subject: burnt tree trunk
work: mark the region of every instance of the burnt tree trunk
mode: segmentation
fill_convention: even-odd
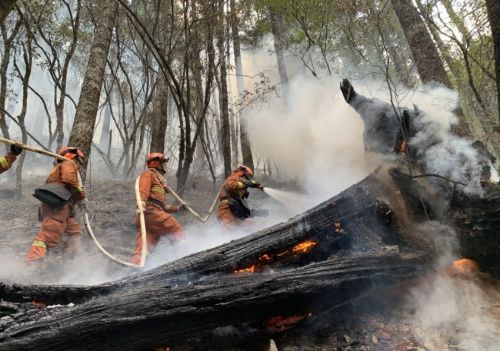
[[[117,12],[117,2],[113,0],[102,0],[102,10],[96,24],[96,29],[84,78],[74,121],[69,140],[69,145],[79,147],[87,156],[81,168],[82,179],[85,179],[88,157],[90,153],[95,126],[95,124],[107,59]]]

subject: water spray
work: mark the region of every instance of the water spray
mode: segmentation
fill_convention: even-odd
[[[269,196],[284,206],[294,210],[299,210],[303,209],[308,206],[308,202],[306,196],[301,194],[274,189],[274,188],[265,187],[261,189]]]

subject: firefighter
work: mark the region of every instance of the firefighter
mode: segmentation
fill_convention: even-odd
[[[42,202],[39,211],[39,217],[41,221],[40,229],[33,242],[26,256],[26,262],[31,263],[38,262],[44,258],[48,250],[58,246],[65,233],[64,243],[64,253],[74,253],[78,246],[81,238],[82,230],[81,226],[75,218],[75,205],[78,204],[86,208],[86,195],[78,178],[78,170],[84,159],[84,154],[79,148],[67,146],[60,149],[58,154],[70,160],[58,160],[56,165],[51,171],[47,179],[46,184],[60,183],[62,191],[70,192],[69,200],[57,206]]]
[[[6,155],[2,157],[0,157],[0,173],[2,173],[6,171],[11,167],[12,163],[16,160],[17,156],[21,154],[22,150],[22,148],[14,144],[12,144],[10,148],[10,152]]]
[[[248,188],[255,188],[263,190],[263,186],[253,178],[253,173],[252,169],[241,164],[237,169],[235,169],[229,177],[225,180],[223,188],[221,192],[217,218],[222,225],[227,228],[240,224],[248,218],[250,217],[251,212],[246,201],[249,195]]]
[[[176,242],[184,238],[183,228],[175,218],[170,214],[177,212],[183,206],[167,205],[165,204],[167,189],[167,184],[165,178],[166,169],[165,166],[169,159],[163,153],[150,153],[147,157],[146,162],[148,169],[140,175],[139,186],[139,191],[145,218],[147,241],[147,252],[151,253],[158,243],[161,237],[165,236],[172,243]],[[143,248],[140,224],[138,216],[136,216],[135,223],[138,229],[135,250],[131,262],[135,264],[139,264]]]

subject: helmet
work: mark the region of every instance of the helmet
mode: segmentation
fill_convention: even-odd
[[[253,170],[250,168],[241,164],[240,164],[236,170],[236,171],[240,171],[247,175],[251,177],[253,177]]]
[[[85,156],[82,150],[76,147],[70,146],[66,146],[61,148],[58,152],[58,154],[72,160],[76,158],[80,161],[82,162]]]
[[[170,160],[162,153],[151,153],[147,155],[146,159],[146,163],[148,166],[149,167],[155,168],[159,166],[162,163],[168,162]]]

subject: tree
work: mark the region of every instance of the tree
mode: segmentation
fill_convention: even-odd
[[[492,36],[494,44],[495,70],[496,72],[497,92],[498,94],[499,116],[499,123],[500,121],[500,2],[497,0],[486,0],[486,5],[489,19],[491,27]]]
[[[5,19],[13,8],[16,2],[16,0],[3,0],[1,1],[0,2],[0,24],[3,24],[5,20]]]
[[[217,9],[218,17],[217,34],[216,32],[217,40],[217,45],[219,57],[219,63],[220,77],[218,81],[220,108],[220,112],[222,123],[221,136],[223,149],[224,173],[227,178],[231,172],[231,154],[230,131],[228,100],[227,74],[225,45],[224,18],[225,18],[224,11],[224,0],[218,0]]]
[[[102,4],[101,11],[96,24],[96,29],[84,78],[74,121],[69,140],[69,144],[81,148],[87,156],[81,169],[82,179],[85,179],[86,169],[91,148],[100,96],[108,54],[111,42],[117,11],[117,3],[113,0],[102,0],[98,3]]]
[[[425,23],[414,6],[409,1],[403,0],[392,0],[392,4],[404,32],[414,58],[418,72],[423,83],[428,83],[435,82],[440,83],[447,87],[451,88],[451,84],[444,66],[437,49],[426,27]]]
[[[241,42],[239,32],[239,20],[235,0],[230,0],[230,6],[231,10],[230,19],[232,38],[234,49],[234,56],[237,79],[237,86],[239,99],[242,99],[245,91],[243,75],[243,71],[241,53]],[[248,125],[247,116],[243,108],[239,113],[240,121],[240,140],[242,153],[243,163],[250,168],[254,169],[253,157],[248,132]]]

